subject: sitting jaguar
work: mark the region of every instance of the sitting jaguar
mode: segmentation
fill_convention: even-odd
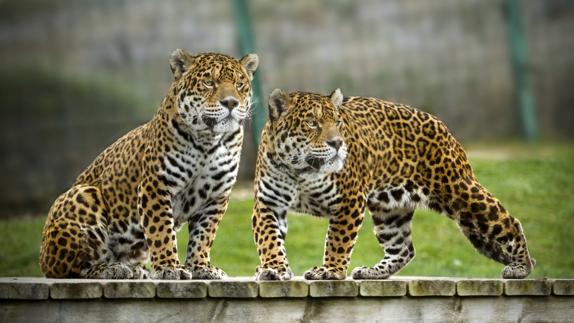
[[[219,279],[226,273],[210,264],[210,250],[218,225],[226,210],[231,189],[236,180],[243,136],[242,126],[251,105],[251,81],[258,64],[258,56],[250,53],[239,60],[222,54],[211,53],[194,55],[178,48],[170,57],[170,65],[174,78],[166,96],[151,121],[129,132],[103,151],[77,179],[70,189],[57,198],[50,210],[43,231],[40,259],[41,268],[45,276],[56,278],[85,278],[118,279],[145,278],[150,276],[144,266],[151,256],[152,268],[151,277],[161,279]],[[185,265],[179,262],[175,232],[185,223],[189,224],[189,240]]]
[[[329,223],[322,266],[312,268],[303,275],[308,280],[333,279],[345,279],[352,251],[367,208],[372,216],[375,235],[384,252],[384,258],[372,267],[362,267],[352,270],[353,279],[384,279],[398,272],[414,258],[415,252],[411,238],[411,221],[416,207],[425,207],[444,214],[455,221],[472,244],[479,252],[505,265],[501,275],[505,278],[525,278],[533,267],[520,222],[511,216],[501,203],[478,182],[462,147],[441,121],[429,114],[410,107],[373,98],[355,97],[344,98],[338,88],[329,96],[301,92],[287,93],[277,89],[270,94],[268,108],[269,119],[264,128],[256,165],[255,200],[252,222],[254,237],[261,263],[256,272],[256,280],[289,280],[293,274],[289,266],[284,242],[287,232],[287,215],[290,210],[327,218]]]

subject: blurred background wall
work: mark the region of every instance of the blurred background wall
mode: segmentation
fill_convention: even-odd
[[[215,51],[240,56],[233,1],[184,0],[0,0],[0,166],[2,182],[0,186],[0,215],[45,211],[55,197],[65,190],[98,153],[125,132],[149,120],[162,99],[171,80],[167,57],[174,48],[185,48],[193,52]],[[315,91],[327,94],[338,86],[347,95],[375,96],[419,107],[440,117],[463,143],[507,141],[521,138],[519,113],[515,96],[507,33],[507,17],[502,0],[330,0],[283,1],[251,0],[249,4],[256,50],[261,60],[259,75],[265,96],[259,99],[265,106],[265,97],[274,88]],[[523,0],[521,15],[528,52],[527,71],[531,78],[539,131],[541,139],[571,140],[574,136],[574,2],[569,0]],[[251,180],[255,159],[254,139],[248,128],[240,175],[242,180]]]

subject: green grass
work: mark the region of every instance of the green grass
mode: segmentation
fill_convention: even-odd
[[[574,277],[574,245],[570,241],[573,232],[574,202],[574,147],[565,146],[551,151],[539,150],[531,153],[525,148],[500,159],[472,158],[472,164],[479,179],[523,224],[531,254],[539,263],[530,277]],[[459,231],[454,222],[443,216],[426,211],[418,210],[413,221],[413,234],[417,257],[399,274],[406,275],[498,277],[503,266],[478,254]],[[221,224],[212,251],[212,261],[232,276],[253,275],[258,259],[251,232],[251,201],[233,200]],[[0,276],[41,276],[37,262],[43,218],[0,219]],[[324,219],[292,214],[289,218],[289,233],[287,239],[287,249],[290,262],[296,274],[301,275],[307,268],[321,264],[324,239],[328,222]],[[383,255],[372,232],[371,220],[367,217],[353,254],[351,266],[372,265],[379,261]],[[183,229],[178,235],[179,248],[183,260],[187,233]]]

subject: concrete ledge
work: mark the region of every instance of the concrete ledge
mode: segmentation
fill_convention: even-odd
[[[470,279],[466,280],[461,280],[456,283],[457,295],[462,296],[498,296],[503,294],[504,289],[504,285],[503,281],[499,280],[491,279]]]
[[[439,278],[441,279],[421,279],[409,281],[408,286],[408,291],[410,296],[451,296],[455,295],[456,291],[456,282],[453,280]]]
[[[16,299],[39,300],[48,299],[50,291],[50,280],[37,278],[9,278],[7,279],[0,279],[0,299]]]
[[[300,280],[284,281],[277,281],[259,282],[259,296],[265,298],[297,297],[307,297],[309,294],[309,285],[304,281]]]
[[[157,297],[162,298],[203,298],[207,297],[208,283],[201,281],[159,281],[156,286],[156,293]]]
[[[314,297],[354,297],[358,296],[359,290],[358,282],[351,280],[346,280],[342,281],[311,281],[309,284],[309,296]]]
[[[554,295],[557,295],[570,296],[574,295],[574,280],[560,279],[553,281],[553,291]]]
[[[192,280],[188,281],[144,280],[88,280],[25,278],[0,278],[0,322],[43,322],[80,321],[84,323],[125,321],[147,322],[168,321],[203,322],[304,322],[313,321],[322,322],[334,320],[364,322],[378,321],[385,322],[420,322],[424,321],[443,322],[467,322],[472,321],[505,322],[528,321],[570,322],[574,316],[574,279],[534,279],[518,280],[429,277],[397,277],[386,280],[307,281],[300,277],[284,282],[256,282],[250,277],[232,278],[221,281]]]
[[[64,281],[60,281],[52,283],[50,287],[50,297],[53,299],[90,299],[101,298],[103,295],[103,285],[95,281],[87,280],[81,280],[77,281],[69,282]]]
[[[408,297],[388,298],[368,297],[344,298],[239,298],[169,299],[106,299],[90,300],[86,299],[33,301],[25,300],[0,300],[0,322],[16,323],[21,322],[80,322],[84,323],[99,322],[252,322],[256,323],[281,322],[474,322],[571,322],[574,315],[574,298],[562,296],[528,297]]]
[[[258,285],[255,281],[247,279],[234,280],[218,281],[210,281],[208,288],[208,296],[216,298],[254,298],[258,296]]]
[[[405,296],[407,293],[407,282],[398,280],[375,280],[371,281],[365,280],[367,281],[361,281],[359,287],[359,295],[367,297],[396,297]]]
[[[172,321],[201,322],[210,321],[233,322],[242,321],[255,322],[330,321],[334,319],[342,321],[403,321],[410,322],[433,321],[442,322],[503,321],[537,321],[568,322],[574,317],[574,280],[566,279],[519,280],[406,277],[400,276],[387,280],[306,281],[300,277],[284,282],[256,282],[251,278],[234,278],[221,281],[88,280],[63,280],[36,278],[0,278],[0,322],[53,322],[66,321],[97,322],[130,321],[144,322],[168,320]]]
[[[156,292],[155,283],[151,281],[145,281],[120,280],[116,281],[107,281],[103,283],[104,298],[153,298],[156,296]]]
[[[0,299],[9,300],[81,299],[116,298],[207,298],[289,298],[312,297],[395,297],[410,296],[415,297],[482,296],[486,297],[499,296],[511,297],[516,296],[574,296],[574,279],[527,279],[521,280],[412,277],[399,276],[386,280],[355,280],[349,279],[342,281],[309,281],[299,277],[289,281],[271,281],[257,282],[249,277],[232,278],[221,281],[193,280],[189,281],[145,280],[92,280],[28,278],[24,277],[0,278]]]
[[[525,279],[523,280],[510,280],[506,281],[505,286],[505,294],[509,296],[516,296],[520,295],[529,296],[546,296],[551,294],[552,288],[552,281],[548,280],[541,280]]]

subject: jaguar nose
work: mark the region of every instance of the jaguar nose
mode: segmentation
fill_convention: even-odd
[[[343,143],[342,139],[338,138],[333,138],[335,139],[331,139],[327,141],[326,140],[326,144],[336,149],[337,150],[341,147]]]
[[[233,97],[227,97],[219,101],[220,104],[225,107],[229,109],[232,109],[238,106],[239,105],[239,101]]]

